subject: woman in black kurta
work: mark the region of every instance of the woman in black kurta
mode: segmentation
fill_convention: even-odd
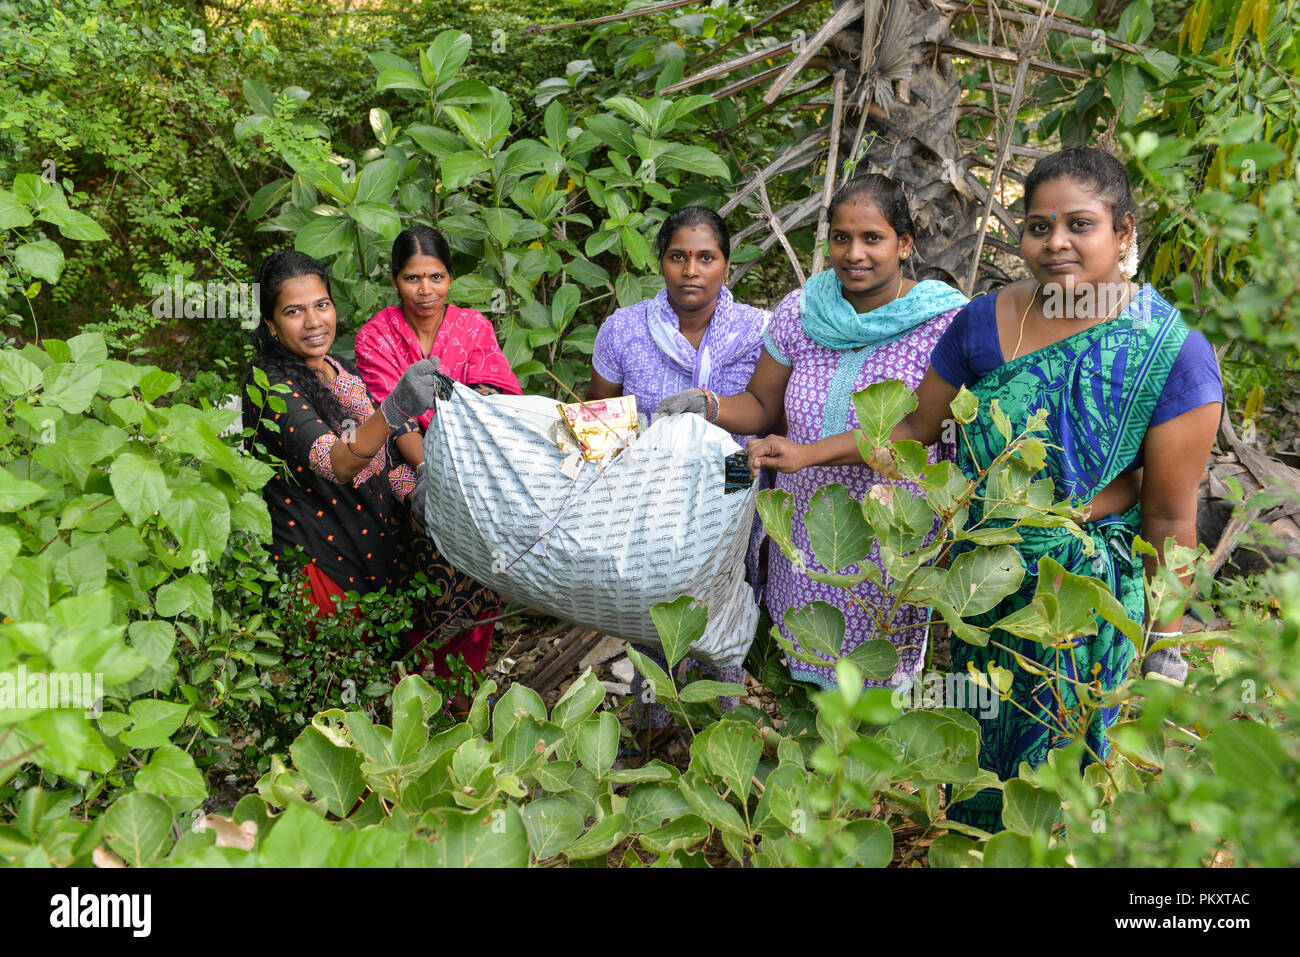
[[[406,584],[415,570],[421,571],[443,591],[412,609],[419,630],[412,635],[418,641],[452,617],[474,617],[482,602],[460,600],[455,608],[446,565],[411,521],[410,499],[422,495],[422,476],[397,456],[394,439],[416,428],[415,417],[434,405],[436,360],[413,364],[382,404],[375,405],[353,366],[328,352],[334,341],[336,321],[326,270],[313,259],[295,251],[271,255],[258,276],[263,321],[257,332],[259,352],[253,364],[266,374],[268,386],[284,385],[288,391],[265,394],[254,439],[280,467],[263,490],[272,521],[274,559],[282,563],[293,546],[304,552],[311,597],[322,615],[334,612],[333,597],[348,591],[365,593]]]

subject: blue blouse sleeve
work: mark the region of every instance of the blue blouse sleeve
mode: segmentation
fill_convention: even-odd
[[[1222,383],[1214,351],[1202,332],[1192,331],[1184,342],[1171,370],[1148,426],[1154,427],[1205,404],[1223,401],[1224,396]]]
[[[973,300],[960,310],[934,348],[931,358],[931,365],[944,380],[954,387],[971,386],[1003,363],[996,321],[995,301],[996,292]]]

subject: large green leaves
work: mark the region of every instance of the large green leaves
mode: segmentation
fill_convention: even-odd
[[[992,548],[978,548],[958,556],[947,569],[932,567],[921,569],[914,584],[919,595],[937,605],[941,603],[963,618],[979,615],[994,608],[1003,599],[1018,589],[1025,573],[1024,565],[1019,553],[1013,546],[1004,545]]]
[[[685,657],[691,645],[703,636],[707,623],[707,607],[688,596],[682,596],[674,601],[659,603],[651,607],[651,616],[660,637],[665,656],[671,669]]]
[[[353,748],[335,743],[315,727],[308,727],[289,749],[295,764],[308,781],[314,794],[325,802],[330,812],[340,817],[347,816],[366,785],[361,772],[361,758]]]
[[[853,395],[852,400],[858,419],[859,427],[873,446],[883,445],[888,439],[894,426],[916,407],[916,397],[904,383],[893,379],[875,383]]]
[[[114,493],[127,516],[134,525],[140,525],[159,510],[167,501],[170,495],[162,468],[151,458],[133,454],[119,456],[113,463],[110,480]]]
[[[133,790],[120,798],[104,814],[104,833],[110,847],[130,864],[137,866],[151,863],[160,855],[168,841],[173,821],[173,814],[169,805],[161,797]]]
[[[835,572],[864,559],[870,551],[874,540],[871,527],[864,517],[862,507],[849,497],[847,488],[839,484],[832,484],[817,490],[812,497],[804,518],[813,551],[818,560],[828,571]]]

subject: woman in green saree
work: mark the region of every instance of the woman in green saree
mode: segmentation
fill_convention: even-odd
[[[1019,529],[1026,574],[1020,590],[972,623],[987,626],[1033,601],[1039,559],[1047,555],[1069,572],[1103,579],[1138,623],[1145,619],[1142,559],[1132,556],[1137,533],[1155,546],[1161,563],[1165,539],[1196,547],[1196,491],[1213,443],[1222,404],[1222,386],[1212,349],[1202,334],[1190,332],[1175,309],[1150,286],[1129,282],[1137,266],[1134,204],[1122,165],[1102,149],[1070,148],[1041,160],[1025,180],[1026,219],[1020,244],[1032,276],[972,302],[956,316],[931,356],[931,366],[916,393],[919,406],[893,431],[892,440],[913,439],[930,446],[940,438],[952,401],[963,384],[980,398],[979,416],[965,428],[971,443],[959,443],[958,464],[972,478],[1006,446],[987,411],[995,398],[1017,429],[1038,409],[1047,409],[1047,462],[1039,476],[1052,478],[1058,495],[1083,502],[1094,553],[1086,556],[1083,542],[1061,529]],[[1063,714],[1078,710],[1073,684],[1028,673],[1008,651],[953,641],[953,669],[960,673],[994,664],[1014,674],[1010,701],[981,722],[980,764],[1004,780],[1016,776],[1021,761],[1035,767],[1078,734],[1062,733]],[[1079,638],[1065,654],[996,629],[993,639],[1024,657],[1111,691],[1127,678],[1135,648],[1113,625],[1099,618],[1098,634]],[[751,461],[780,468],[786,458],[832,465],[862,460],[854,442],[835,437],[812,449],[792,450],[779,438],[751,451]],[[949,808],[948,817],[991,831],[1001,830],[1001,794],[990,788]],[[1096,711],[1082,735],[1091,755],[1103,761],[1109,753],[1107,730],[1119,709]],[[1175,649],[1146,656],[1142,672],[1181,682],[1187,668]],[[1181,634],[1181,616],[1154,622],[1152,636]]]

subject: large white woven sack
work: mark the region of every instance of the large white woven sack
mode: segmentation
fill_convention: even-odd
[[[658,418],[627,450],[605,462],[584,462],[575,480],[560,471],[563,459],[548,431],[557,418],[556,400],[538,396],[483,395],[456,383],[449,398],[441,399],[425,440],[427,470],[426,525],[435,545],[454,567],[510,599],[562,619],[642,644],[660,645],[649,611],[654,604],[689,595],[708,605],[708,627],[691,649],[692,656],[718,665],[740,665],[752,640],[759,613],[751,588],[743,581],[744,558],[755,510],[756,482],[726,493],[724,458],[740,450],[728,434],[695,414]]]

